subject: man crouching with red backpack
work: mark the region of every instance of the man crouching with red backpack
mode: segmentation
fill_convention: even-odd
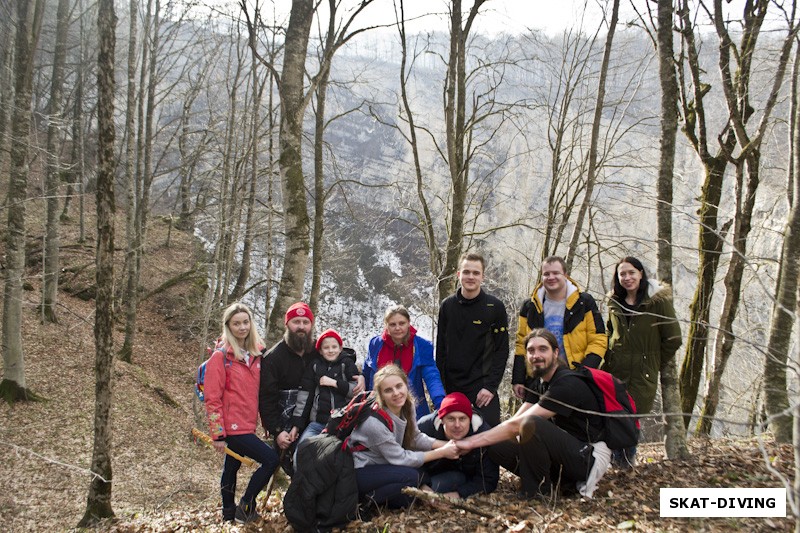
[[[557,497],[557,486],[567,491],[577,491],[590,499],[599,480],[608,468],[611,452],[601,439],[604,428],[602,417],[598,414],[601,410],[595,395],[584,380],[567,369],[558,357],[558,343],[553,334],[541,327],[531,331],[524,339],[527,360],[531,366],[539,393],[527,389],[524,403],[512,417],[490,430],[456,442],[457,447],[464,452],[490,445],[490,457],[500,465],[520,476],[523,496],[546,500]]]

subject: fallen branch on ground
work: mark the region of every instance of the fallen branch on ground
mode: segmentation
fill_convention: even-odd
[[[497,514],[483,510],[462,500],[451,499],[445,495],[412,487],[404,487],[402,490],[403,493],[422,499],[430,503],[439,503],[454,507],[488,518],[496,518]]]

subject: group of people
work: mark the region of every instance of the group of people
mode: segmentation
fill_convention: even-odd
[[[569,370],[578,365],[601,367],[626,383],[640,414],[651,411],[661,369],[672,360],[682,340],[669,289],[649,279],[640,260],[627,256],[615,266],[605,323],[594,298],[569,277],[564,259],[555,256],[544,259],[539,283],[520,308],[514,353],[512,391],[524,402],[514,415],[502,422],[499,392],[509,353],[508,315],[502,301],[483,290],[486,262],[480,254],[466,253],[458,264],[459,289],[440,304],[435,345],[417,334],[406,307],[392,305],[384,315],[384,332],[372,339],[360,372],[353,351],[344,347],[340,334],[331,328],[313,339],[314,316],[308,305],[299,301],[286,311],[284,338],[267,352],[256,330],[248,307],[236,303],[224,311],[221,337],[206,370],[206,405],[211,435],[219,452],[227,447],[260,463],[237,506],[234,498],[239,461],[226,454],[221,483],[223,520],[246,522],[258,519],[254,498],[279,466],[292,476],[298,445],[321,432],[334,409],[344,406],[358,391],[374,390],[376,402],[390,421],[370,417],[352,431],[353,462],[360,500],[393,507],[407,506],[412,499],[401,490],[405,487],[417,487],[461,498],[496,490],[501,465],[521,478],[521,495],[528,498],[550,498],[559,493],[579,492],[589,497],[613,455],[602,440],[604,427],[597,399],[585,381]],[[614,459],[632,466],[635,450],[613,450]],[[272,448],[255,434],[259,415]]]

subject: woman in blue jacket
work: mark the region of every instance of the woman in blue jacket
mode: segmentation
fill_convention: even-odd
[[[416,330],[410,323],[410,314],[404,306],[396,305],[388,308],[384,316],[385,329],[382,334],[371,339],[363,370],[367,391],[373,387],[373,375],[381,368],[389,364],[395,364],[404,370],[408,376],[411,392],[416,400],[416,419],[431,413],[425,394],[426,387],[435,409],[438,409],[445,394],[440,375],[433,356],[433,344],[428,340],[416,335]]]

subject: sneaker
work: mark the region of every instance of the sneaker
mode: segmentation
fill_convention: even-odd
[[[241,524],[245,524],[257,521],[261,518],[256,509],[255,502],[247,502],[241,501],[235,511],[235,522]]]
[[[233,522],[235,518],[236,509],[235,505],[231,507],[223,507],[222,512],[222,518],[223,522]]]

